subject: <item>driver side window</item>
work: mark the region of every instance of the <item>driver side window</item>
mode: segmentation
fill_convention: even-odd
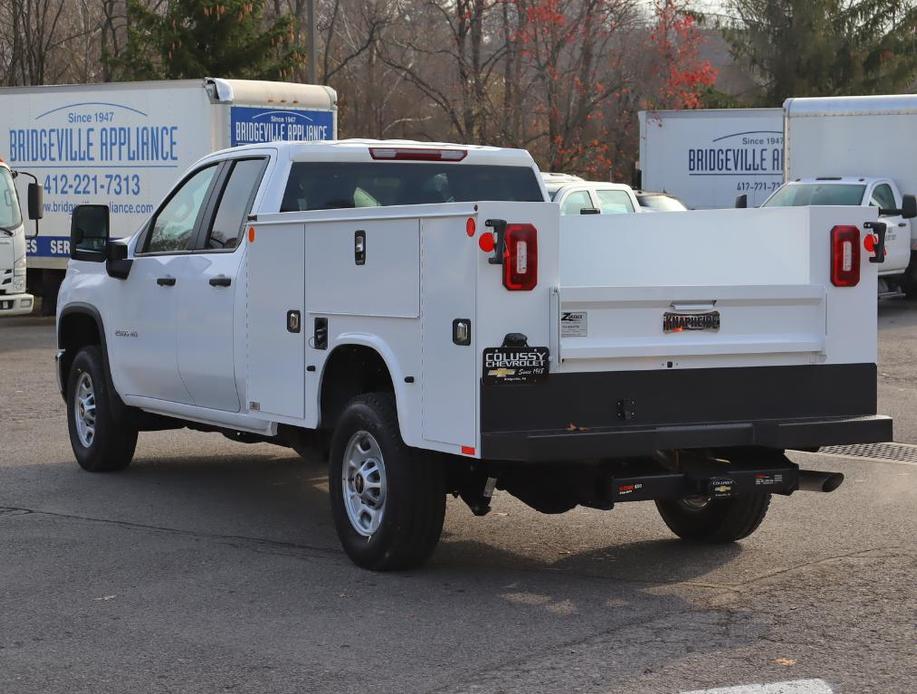
[[[151,253],[160,252],[172,252],[190,250],[194,239],[194,231],[208,192],[217,170],[218,165],[214,164],[198,171],[189,178],[175,191],[170,199],[161,209],[154,220],[145,252]]]

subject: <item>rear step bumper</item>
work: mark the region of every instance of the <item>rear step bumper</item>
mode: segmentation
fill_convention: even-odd
[[[599,428],[482,433],[482,459],[528,462],[562,462],[652,455],[657,450],[719,448],[754,446],[774,449],[815,448],[822,446],[892,441],[892,418],[885,416],[874,415],[854,417],[837,417],[810,419],[770,420],[716,424],[699,424],[675,426]]]
[[[649,474],[627,477],[613,477],[611,485],[610,503],[664,499],[682,499],[696,496],[711,499],[724,499],[761,491],[776,494],[789,495],[796,491],[832,492],[842,484],[844,478],[843,474],[799,469],[796,465],[787,461],[782,464],[743,469],[735,466],[723,466],[719,471]]]

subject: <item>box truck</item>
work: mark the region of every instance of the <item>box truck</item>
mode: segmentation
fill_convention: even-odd
[[[44,218],[39,236],[28,240],[28,287],[44,299],[44,313],[52,314],[69,256],[70,213],[76,204],[104,200],[111,210],[113,227],[126,235],[132,233],[152,211],[178,175],[205,154],[232,146],[284,140],[331,140],[337,136],[337,100],[335,91],[326,86],[208,78],[201,80],[162,81],[13,88],[0,89],[0,113],[4,114],[0,134],[0,150],[12,167],[33,171],[44,188]]]
[[[890,95],[885,96],[805,98],[791,98],[784,103],[785,131],[785,185],[766,202],[767,206],[850,204],[879,208],[879,220],[886,225],[884,241],[886,257],[879,269],[880,294],[903,292],[910,297],[917,296],[917,243],[914,239],[911,219],[914,211],[909,209],[904,197],[917,191],[917,95]]]
[[[783,111],[778,108],[761,109],[728,109],[643,111],[639,112],[640,148],[638,165],[641,172],[640,187],[647,191],[665,192],[682,200],[690,209],[731,208],[737,195],[747,194],[751,206],[760,205],[783,181]]]

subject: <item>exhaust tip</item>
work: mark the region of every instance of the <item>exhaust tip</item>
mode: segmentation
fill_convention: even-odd
[[[842,473],[827,473],[822,488],[822,492],[832,492],[841,486],[845,478]]]
[[[815,471],[811,470],[799,470],[798,485],[798,490],[829,493],[834,491],[841,486],[845,478],[843,473]]]

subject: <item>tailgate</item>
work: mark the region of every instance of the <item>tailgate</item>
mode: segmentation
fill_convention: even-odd
[[[860,285],[840,288],[830,285],[830,228],[839,223],[862,225],[869,210],[837,207],[699,211],[648,215],[561,217],[560,286],[555,296],[557,371],[806,364],[830,361],[875,362],[875,267],[862,252]]]

